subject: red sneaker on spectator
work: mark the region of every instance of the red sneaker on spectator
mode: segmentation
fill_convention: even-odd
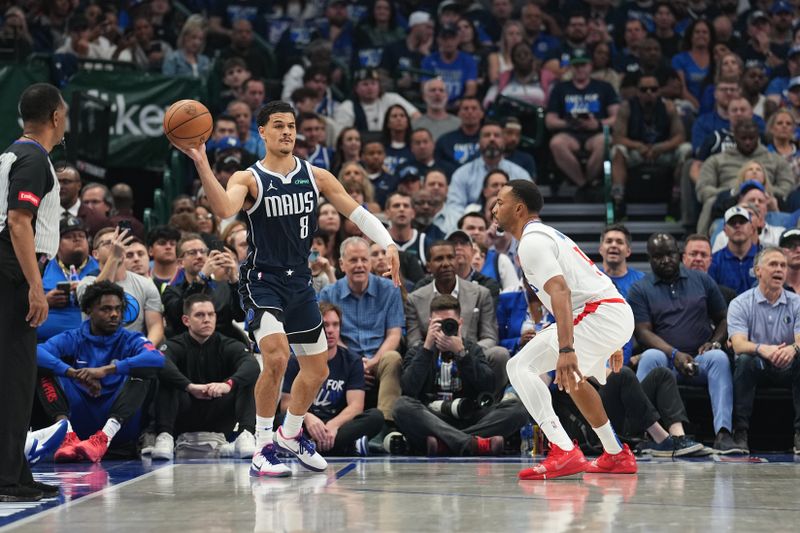
[[[475,437],[473,439],[472,445],[473,451],[473,455],[488,456],[499,456],[503,455],[504,447],[504,439],[500,436],[487,437],[489,438]]]
[[[632,474],[637,472],[637,464],[634,456],[627,444],[623,444],[623,449],[619,454],[611,455],[604,451],[602,455],[590,463],[586,473],[592,473],[623,474]]]
[[[64,439],[54,455],[54,461],[60,463],[76,462],[80,461],[81,457],[77,452],[75,448],[80,441],[75,432],[69,432],[65,435]]]
[[[82,441],[75,446],[76,452],[82,457],[91,462],[99,462],[108,450],[108,436],[101,430],[100,430],[86,440]]]
[[[572,450],[565,451],[556,445],[551,443],[547,457],[540,463],[519,472],[518,477],[522,480],[543,480],[550,479],[578,474],[587,470],[589,464],[579,447],[575,445]]]

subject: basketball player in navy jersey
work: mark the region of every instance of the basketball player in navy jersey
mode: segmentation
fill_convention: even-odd
[[[249,472],[254,476],[284,477],[290,475],[291,470],[276,457],[277,448],[292,453],[304,467],[314,471],[323,471],[328,464],[315,450],[314,444],[303,435],[302,426],[304,415],[328,374],[326,340],[308,265],[312,237],[317,227],[317,208],[320,194],[358,226],[367,237],[387,250],[391,265],[390,273],[395,285],[399,285],[399,255],[391,237],[380,221],[355,202],[331,173],[293,155],[296,133],[296,119],[292,106],[277,100],[264,106],[257,115],[258,131],[266,146],[266,157],[244,171],[232,174],[226,191],[213,175],[203,146],[183,150],[195,163],[212,210],[218,217],[227,218],[243,210],[247,217],[249,254],[241,267],[240,292],[243,305],[247,312],[247,324],[260,348],[263,358],[263,369],[255,388],[257,414],[256,429],[257,449]],[[299,359],[300,371],[292,386],[291,399],[284,422],[273,437],[273,424],[280,391],[280,384],[288,362],[290,346]]]

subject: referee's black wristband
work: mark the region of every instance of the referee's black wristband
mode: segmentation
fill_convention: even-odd
[[[570,353],[574,352],[574,348],[571,346],[567,346],[559,349],[559,353]]]

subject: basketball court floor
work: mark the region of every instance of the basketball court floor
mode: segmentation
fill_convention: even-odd
[[[530,462],[521,458],[488,459],[362,458],[332,460],[327,473],[313,474],[293,463],[294,477],[286,479],[251,479],[248,461],[180,461],[154,464],[140,461],[111,461],[96,465],[39,465],[34,469],[37,479],[62,486],[62,497],[33,504],[0,504],[0,531],[88,532],[140,532],[144,531],[195,532],[429,531],[488,532],[542,531],[552,533],[567,531],[727,531],[768,532],[798,531],[800,520],[800,457],[788,455],[766,455],[749,458],[712,458],[677,460],[640,458],[637,476],[583,475],[582,479],[518,482],[516,472]]]

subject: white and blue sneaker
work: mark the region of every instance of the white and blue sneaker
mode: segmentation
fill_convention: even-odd
[[[287,477],[291,475],[291,469],[280,461],[276,454],[277,450],[275,445],[271,443],[266,445],[260,450],[255,453],[253,457],[250,469],[250,476],[255,477]]]
[[[363,436],[359,438],[354,442],[355,454],[358,456],[365,457],[369,455],[369,440],[367,436]]]
[[[314,443],[305,437],[302,430],[294,437],[290,438],[284,437],[281,426],[276,433],[276,446],[280,449],[290,453],[296,457],[302,466],[310,470],[317,472],[323,472],[328,466],[327,462],[321,455],[316,452]]]
[[[58,448],[64,439],[67,432],[68,422],[65,418],[50,426],[36,431],[28,432],[25,445],[25,454],[29,464],[35,464],[44,457],[54,453]]]

